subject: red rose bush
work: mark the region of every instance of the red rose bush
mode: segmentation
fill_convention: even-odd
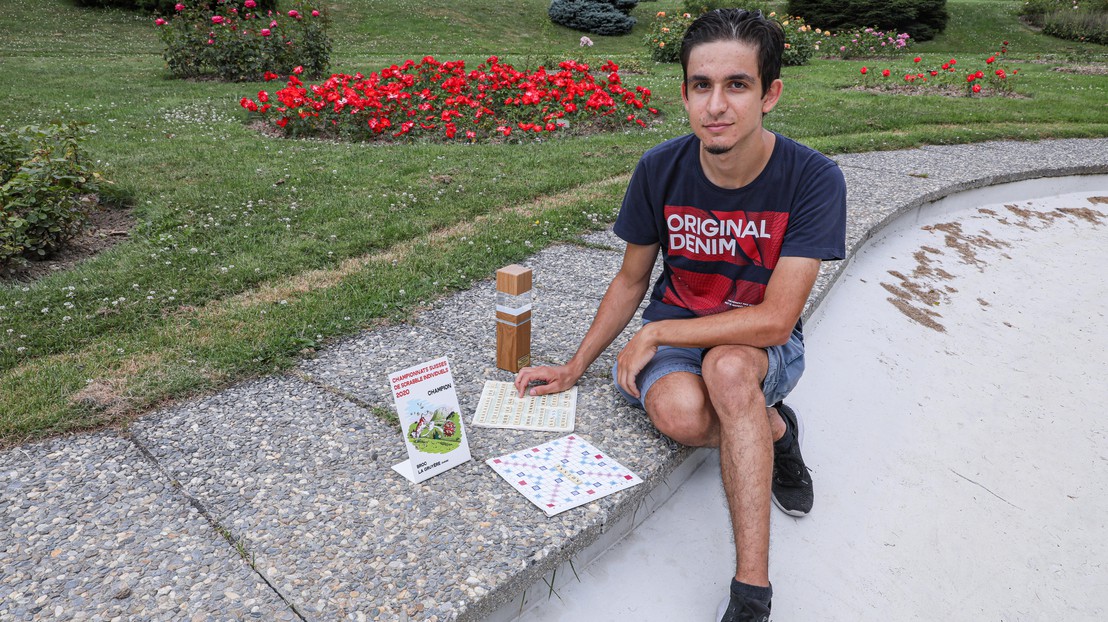
[[[428,137],[436,140],[476,142],[525,135],[542,135],[576,127],[646,126],[648,119],[659,111],[649,106],[651,91],[643,86],[625,87],[616,64],[609,60],[599,68],[602,78],[596,79],[588,64],[570,60],[561,62],[556,73],[541,67],[532,71],[520,71],[494,56],[470,71],[462,60],[441,62],[428,55],[418,63],[412,60],[365,75],[334,74],[319,84],[303,84],[296,69],[282,88],[274,92],[260,91],[255,98],[243,97],[239,104],[266,124],[288,136],[336,137],[357,140],[392,140]],[[276,74],[266,73],[266,81],[277,78]]]

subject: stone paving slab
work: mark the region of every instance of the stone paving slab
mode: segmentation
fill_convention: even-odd
[[[166,477],[130,442],[110,432],[22,446],[0,454],[0,620],[209,620],[214,615],[236,620],[295,620],[299,619],[209,522],[173,488]]]
[[[370,619],[393,620],[409,616],[425,620],[479,619],[542,577],[542,563],[548,556],[563,560],[620,513],[631,511],[672,462],[686,454],[654,430],[642,414],[619,404],[608,381],[586,380],[580,390],[578,427],[584,438],[604,447],[608,453],[647,480],[646,484],[549,519],[483,463],[487,458],[554,438],[552,434],[467,428],[473,460],[421,484],[413,486],[390,468],[405,457],[398,429],[368,411],[318,386],[291,377],[276,377],[241,385],[219,394],[145,418],[135,426],[134,436],[183,487],[247,548],[261,574],[290,600],[306,620],[355,619],[360,611]]]

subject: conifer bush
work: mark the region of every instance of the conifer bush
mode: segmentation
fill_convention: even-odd
[[[560,25],[577,30],[600,35],[622,35],[630,32],[637,21],[628,14],[637,4],[639,0],[552,0],[548,13],[551,20]]]
[[[789,0],[787,5],[789,14],[803,17],[808,23],[817,25],[825,29],[837,30],[870,27],[908,33],[914,41],[923,41],[931,39],[944,30],[949,16],[946,7],[946,0]]]

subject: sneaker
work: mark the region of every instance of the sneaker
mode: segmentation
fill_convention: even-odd
[[[769,622],[770,605],[754,599],[746,599],[732,594],[721,601],[717,609],[716,619],[720,622]]]
[[[774,456],[772,487],[772,500],[787,515],[799,517],[808,514],[812,508],[814,496],[812,480],[802,458],[800,450],[802,431],[797,414],[782,402],[778,402],[775,407],[787,424],[786,434],[793,434],[793,442],[789,450],[782,452],[775,451]]]

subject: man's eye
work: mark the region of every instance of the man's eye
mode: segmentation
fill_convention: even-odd
[[[746,87],[745,83],[736,81],[731,83],[731,88],[738,89],[742,89]]]

